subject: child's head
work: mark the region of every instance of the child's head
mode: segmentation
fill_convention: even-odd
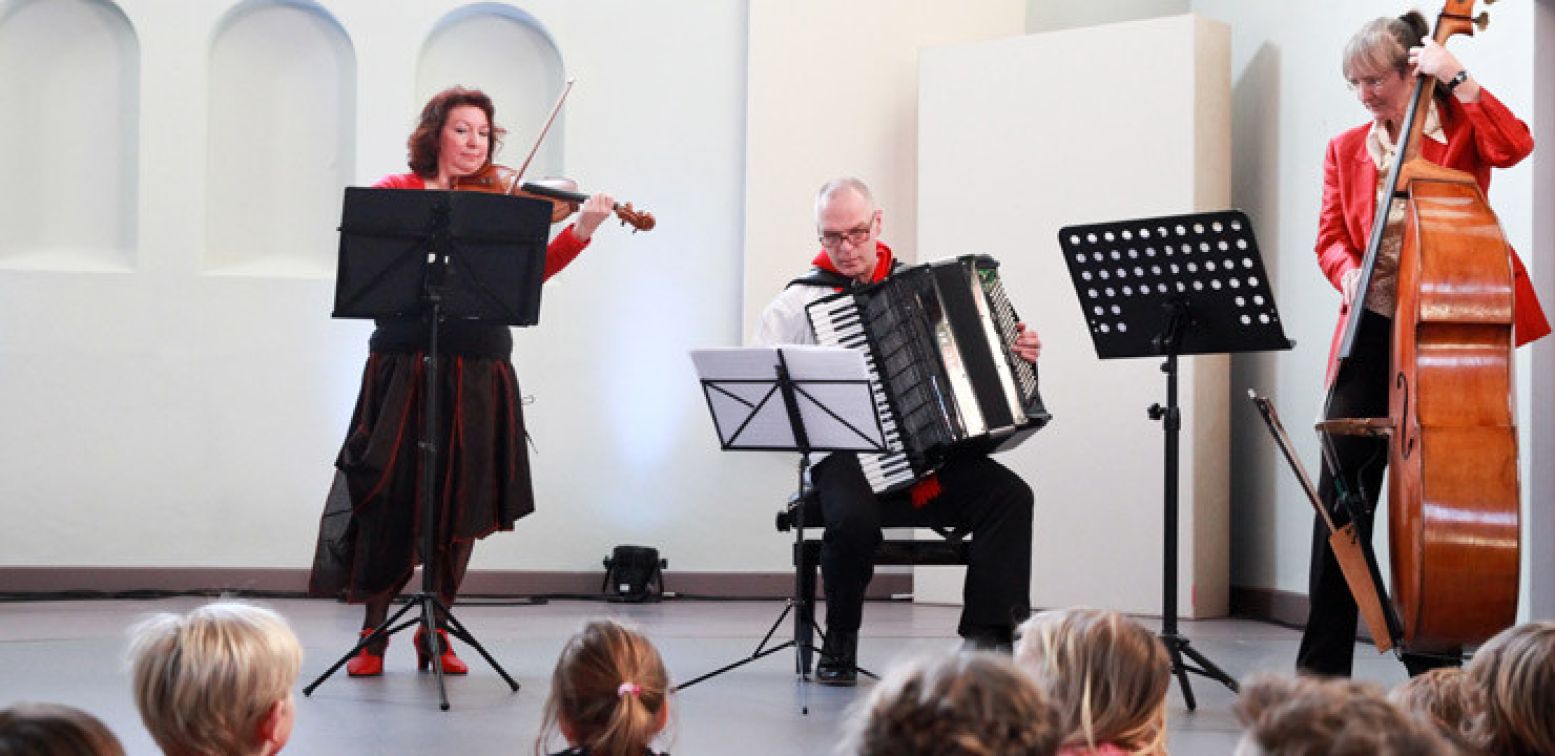
[[[149,618],[132,629],[131,654],[135,700],[146,728],[166,754],[265,754],[278,752],[289,736],[295,713],[292,689],[300,670],[302,647],[284,619],[271,610],[249,604],[226,601],[205,605],[184,615],[162,613]]]
[[[1033,756],[1056,753],[1062,734],[1058,727],[1057,716],[1032,679],[1005,657],[982,653],[971,653],[913,660],[894,668],[850,716],[850,735],[844,742],[842,752],[864,756],[884,756],[909,753],[945,756]]]
[[[594,756],[640,756],[667,723],[669,687],[668,675],[658,651],[645,636],[613,620],[605,619],[591,621],[565,645],[553,673],[551,691],[545,705],[544,724],[535,751],[543,754],[546,744],[557,729],[569,743],[585,748]]]
[[[1414,677],[1394,688],[1389,694],[1389,700],[1418,719],[1431,725],[1449,742],[1460,747],[1467,746],[1471,729],[1483,710],[1484,702],[1483,694],[1478,684],[1470,680],[1463,669],[1455,667],[1433,669]]]
[[[1366,754],[1378,756],[1445,756],[1453,751],[1435,732],[1434,728],[1389,702],[1381,686],[1347,679],[1262,675],[1245,683],[1235,708],[1245,730],[1235,756],[1304,756],[1308,754]]]
[[[1066,747],[1095,747],[1106,743],[1137,752],[1155,752],[1164,750],[1166,698],[1171,676],[1171,662],[1163,645],[1149,630],[1117,612],[1084,608],[1039,612],[1018,627],[1015,660],[1034,676],[1058,712]]]
[[[1480,744],[1489,752],[1510,755],[1555,753],[1555,676],[1555,621],[1529,622],[1503,631],[1491,639],[1476,652],[1466,671],[1470,679],[1479,685],[1484,696],[1484,714],[1475,733]]]
[[[0,754],[7,756],[123,756],[125,752],[113,733],[99,720],[87,712],[69,706],[43,703],[22,703],[0,711]]]

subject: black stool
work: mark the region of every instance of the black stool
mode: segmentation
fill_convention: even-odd
[[[968,565],[970,550],[969,532],[965,530],[933,527],[944,540],[884,539],[872,560],[876,566],[917,565]],[[795,639],[800,674],[808,676],[812,667],[812,653],[815,630],[815,600],[822,539],[806,536],[797,539],[793,549],[793,563],[798,574],[798,594],[796,606],[800,619]],[[818,495],[811,489],[801,498],[794,494],[776,516],[776,527],[779,532],[790,532],[801,523],[799,506],[803,506],[803,525],[806,530],[814,529],[818,535],[824,531],[825,524]],[[888,517],[882,524],[883,528],[919,526],[891,522]]]

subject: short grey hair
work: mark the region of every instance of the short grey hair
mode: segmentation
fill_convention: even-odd
[[[871,190],[861,179],[850,176],[833,179],[825,183],[818,191],[815,204],[815,213],[818,220],[824,204],[830,201],[832,197],[844,190],[848,190],[860,196],[874,209],[874,202]]]
[[[1417,11],[1411,11],[1403,16],[1392,18],[1378,18],[1364,25],[1346,44],[1342,62],[1342,72],[1346,79],[1354,78],[1354,74],[1360,71],[1379,73],[1394,69],[1402,74],[1408,71],[1408,52],[1410,48],[1420,46],[1424,36],[1430,32],[1425,18]]]

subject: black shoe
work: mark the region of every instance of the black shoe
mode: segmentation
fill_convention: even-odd
[[[856,632],[831,631],[826,636],[816,670],[815,679],[819,684],[834,686],[855,686],[857,681],[857,665],[856,656],[858,636]]]
[[[964,636],[962,650],[970,652],[974,651],[989,652],[1007,655],[1013,655],[1013,632],[1007,628],[983,628]]]

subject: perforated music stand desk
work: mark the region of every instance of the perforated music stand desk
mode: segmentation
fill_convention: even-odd
[[[810,453],[820,451],[885,453],[887,449],[883,426],[876,411],[863,354],[848,348],[793,345],[789,346],[692,350],[692,355],[722,449],[730,451],[791,451],[800,453],[797,490],[800,501],[795,517],[796,555],[804,539],[803,495]],[[794,593],[775,622],[749,656],[676,686],[683,689],[791,647],[796,649],[796,671],[802,682],[807,674],[802,653],[799,641],[806,623],[813,623],[813,607],[801,604],[800,571],[796,570]],[[786,617],[794,609],[794,638],[770,648],[766,645]],[[807,703],[802,703],[803,713],[808,713]]]
[[[1177,630],[1177,537],[1180,410],[1177,401],[1177,355],[1210,354],[1290,349],[1258,251],[1251,223],[1242,211],[1231,210],[1070,226],[1059,230],[1059,240],[1098,358],[1166,357],[1162,368],[1167,378],[1167,404],[1149,407],[1150,419],[1161,420],[1165,436],[1163,614],[1161,637],[1169,652],[1189,710],[1197,707],[1186,672],[1216,679],[1235,692],[1238,683],[1196,650]],[[1185,655],[1200,665],[1196,668],[1183,663]]]

